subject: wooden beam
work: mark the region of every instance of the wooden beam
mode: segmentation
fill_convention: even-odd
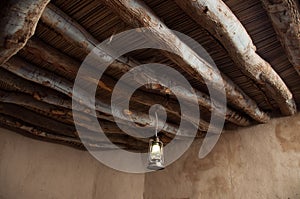
[[[0,103],[0,113],[3,114],[16,118],[23,121],[34,125],[47,130],[48,131],[70,137],[76,137],[76,131],[74,127],[60,122],[55,121],[45,116],[40,115],[35,113],[36,112],[31,111],[20,106],[17,106],[12,104],[4,103]]]
[[[46,110],[46,107],[44,105],[42,108],[37,105],[34,101],[35,100],[46,103],[50,105],[53,105],[58,108],[68,109],[73,111],[85,120],[91,121],[90,117],[93,116],[88,108],[82,106],[78,106],[72,107],[72,102],[70,98],[56,91],[51,89],[47,89],[43,86],[26,80],[9,72],[2,68],[0,68],[0,82],[5,79],[5,84],[15,89],[20,93],[15,94],[28,99],[21,94],[26,94],[30,95],[33,99],[27,104],[24,99],[18,99],[14,97],[14,94],[11,95],[6,92],[1,99],[4,102],[27,106],[38,109]],[[108,131],[111,132],[112,130],[117,133],[118,132],[111,127],[108,127],[112,125],[105,122],[106,121],[114,122],[114,116],[107,114],[103,114],[100,112],[96,112],[98,120],[101,124],[101,128],[106,132]],[[165,132],[166,136],[162,135],[166,143],[175,136]],[[66,112],[67,116],[68,115],[74,116],[72,113]],[[85,128],[86,124],[82,125],[82,123],[79,124]],[[123,124],[124,125],[128,124],[125,121]]]
[[[61,130],[62,132],[65,126],[61,127],[58,125],[53,125],[52,120],[72,126],[72,130],[76,135],[74,125],[72,110],[67,108],[61,107],[46,103],[42,101],[39,101],[31,96],[23,93],[18,93],[14,92],[4,91],[0,89],[0,102],[7,104],[4,109],[2,104],[0,104],[0,112],[5,110],[6,112],[1,112],[13,116],[16,111],[15,105],[11,109],[12,104],[24,107],[40,115],[51,118],[50,123],[45,118],[45,124],[43,124],[39,121],[40,117],[35,117],[33,122],[36,126],[43,125],[39,127],[42,127],[46,128],[52,125],[54,126],[53,130],[57,133],[60,133]],[[94,128],[95,126],[90,124],[93,120],[91,116],[85,113],[76,111],[76,115],[82,119],[78,124],[80,127],[85,128],[87,133],[89,132],[93,133],[98,132],[98,128]],[[114,123],[102,120],[99,120],[102,130],[103,128],[104,133],[108,135],[113,134],[124,134]],[[29,110],[25,110],[26,113],[22,112],[21,115],[22,115],[21,120],[25,113],[26,115],[26,119],[33,120],[28,117],[33,114]],[[7,111],[11,111],[13,113],[8,114]],[[38,123],[34,123],[35,121]]]
[[[80,139],[61,135],[52,134],[38,128],[32,125],[16,119],[12,117],[6,115],[0,114],[0,126],[7,128],[16,132],[20,132],[21,131],[23,135],[41,139],[47,141],[51,141],[58,142],[58,143],[70,145],[77,148],[83,149],[84,147],[82,144]],[[110,143],[95,143],[89,144],[87,143],[88,146],[96,150],[114,150],[119,149],[114,145]],[[121,148],[128,148],[124,144],[123,147],[121,145]]]
[[[293,0],[282,0],[278,1],[270,0],[261,0],[272,22],[273,26],[282,45],[287,55],[289,60],[294,67],[300,76],[300,17],[300,11],[299,1]]]
[[[45,130],[50,135],[55,135],[64,136],[69,138],[73,138],[73,139],[78,137],[76,130],[74,126],[61,123],[39,114],[22,107],[7,103],[0,103],[0,114],[15,118],[19,121],[22,121],[28,124],[36,127],[39,129]],[[85,134],[81,134],[80,139],[85,141],[85,143],[93,143],[98,144],[107,142],[106,137],[116,144],[123,144],[129,147],[147,148],[148,142],[144,140],[138,140],[125,134],[120,130],[115,133],[102,134],[97,131],[92,131],[85,128],[80,127]]]
[[[90,34],[79,24],[60,10],[53,5],[49,4],[42,15],[41,20],[45,23],[63,36],[66,40],[80,48],[86,53],[91,51],[99,42]],[[58,53],[53,51],[48,47],[33,39],[32,42],[29,42],[26,48],[26,50],[33,53],[40,52],[36,54],[44,59],[48,59],[48,61],[54,64],[61,64],[60,66],[67,71],[74,71],[74,68],[69,65],[76,65],[75,60],[60,59],[61,61],[57,63],[57,58],[61,58],[61,55],[58,55]],[[249,119],[232,110],[228,107],[227,109],[226,116],[225,116],[227,120],[237,125],[242,126],[246,126],[250,125]],[[126,72],[137,65],[139,62],[130,58],[121,57],[112,64],[112,66],[121,71]],[[253,101],[249,100],[250,107],[246,108],[251,114],[254,119],[260,122],[264,122],[268,121],[269,117],[258,109],[256,105],[252,105]],[[209,110],[211,110],[211,103],[209,98],[206,94],[196,90],[196,94],[198,98],[198,102],[200,106],[204,107]],[[182,98],[188,101],[193,94],[183,89],[178,88],[180,93],[182,93]],[[138,78],[145,78],[146,82],[148,77],[155,81],[154,73],[152,74],[152,78],[147,75],[140,74]],[[103,54],[106,54],[106,58],[110,56],[105,53],[105,50],[101,50]],[[217,114],[222,115],[218,113],[218,111]]]
[[[34,33],[39,19],[46,6],[50,0],[8,0],[3,3],[4,7],[1,8],[0,29],[0,65],[6,62],[11,57],[24,47],[27,41]]]
[[[0,102],[14,104],[28,108],[43,115],[51,118],[57,121],[63,122],[63,123],[71,125],[74,125],[71,108],[69,109],[51,104],[35,99],[33,96],[26,94],[18,92],[11,92],[0,89]]]
[[[70,97],[74,96],[73,95],[73,84],[69,81],[52,73],[37,67],[17,57],[12,57],[9,61],[2,65],[2,67],[19,76],[30,81],[40,84],[53,89],[62,93]],[[143,126],[150,126],[154,128],[156,123],[154,118],[145,114],[133,111],[130,111],[130,114],[126,113],[126,110],[121,110],[117,108],[119,107],[114,107],[118,114],[113,116],[122,120],[127,121],[132,121]],[[190,135],[190,129],[182,129],[181,131],[174,125],[169,123],[165,123],[159,120],[159,126],[162,126],[162,130],[173,135],[185,136],[189,137],[190,136],[195,137],[192,135]],[[109,117],[113,119],[111,106],[102,102],[98,99],[95,99],[95,105],[96,111],[103,113]],[[85,98],[77,99],[76,96],[88,96],[85,90],[81,89],[79,94],[75,96],[76,100],[82,106],[86,106],[87,110],[92,108],[90,100]],[[80,103],[83,99],[85,103]]]
[[[255,52],[256,48],[246,30],[237,18],[222,0],[212,0],[208,1],[204,0],[187,0],[185,1],[179,0],[174,1],[196,22],[211,33],[213,35],[220,41],[228,52],[230,56],[235,63],[242,71],[246,75],[252,79],[262,88],[265,93],[270,95],[277,103],[281,111],[285,115],[292,115],[296,113],[296,106],[292,94],[281,78],[273,69],[269,63],[264,60]]]
[[[80,63],[39,40],[35,38],[28,41],[26,46],[24,48],[25,51],[30,53],[39,58],[45,62],[51,64],[53,68],[53,72],[57,72],[60,76],[69,77],[67,78],[73,80],[75,79],[80,66]],[[151,94],[140,90],[136,90],[135,95],[131,97],[131,101],[137,102],[144,105],[148,106],[152,106],[156,102],[162,102],[166,100],[166,97],[153,93]],[[105,75],[99,80],[98,87],[100,89],[106,91],[111,94],[114,88],[116,81],[110,77]],[[166,111],[176,116],[180,120],[181,117],[179,104],[174,102],[173,100],[169,100],[165,107]],[[209,127],[209,123],[201,119],[199,124],[198,118],[184,118],[188,121],[199,127],[200,131],[207,131]],[[126,83],[123,83],[123,89],[121,89],[119,94],[127,97],[128,95],[129,85],[126,85]],[[87,81],[92,82],[98,82],[98,80],[87,77]]]
[[[227,77],[223,74],[222,76],[215,71],[212,66],[194,52],[188,45],[183,42],[153,13],[151,9],[142,2],[138,0],[100,0],[108,6],[125,22],[134,27],[147,27],[150,33],[147,35],[152,42],[156,42],[160,46],[165,46],[180,56],[176,56],[166,52],[166,56],[193,77],[205,84],[208,84],[216,90],[220,91],[225,90],[228,101],[230,103],[241,109],[254,119],[261,122],[266,122],[269,118],[264,112],[260,110],[255,101],[251,99],[237,86]]]

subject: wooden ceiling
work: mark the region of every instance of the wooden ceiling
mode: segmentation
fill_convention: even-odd
[[[227,98],[226,124],[224,128],[244,127],[269,121],[270,117],[295,115],[300,104],[300,22],[299,5],[296,0],[214,0],[210,1],[198,0],[88,0],[84,1],[74,0],[22,0],[15,1],[10,0],[1,2],[2,15],[0,20],[0,125],[34,138],[61,143],[84,149],[74,125],[72,110],[72,91],[75,78],[81,63],[96,44],[121,32],[134,28],[149,27],[151,34],[150,41],[169,48],[181,56],[154,49],[139,50],[128,53],[114,61],[99,82],[96,97],[99,108],[97,112],[98,120],[108,138],[120,147],[130,150],[147,150],[148,140],[133,137],[126,134],[116,125],[109,109],[110,105],[111,92],[119,78],[132,68],[142,63],[162,63],[174,68],[187,78],[197,94],[201,115],[198,137],[202,137],[208,129],[211,109],[211,102],[205,82],[211,82],[216,91],[225,89]],[[131,99],[131,108],[130,113],[137,125],[154,126],[153,118],[148,117],[148,108],[157,103],[164,105],[168,114],[167,122],[163,128],[160,135],[165,143],[169,143],[177,132],[181,116],[180,107],[176,98],[164,85],[148,85],[137,90]],[[204,47],[213,59],[221,73],[224,84],[222,88],[216,79],[221,78],[202,60],[195,54],[194,50],[175,35],[170,29],[186,34]],[[82,120],[80,126],[86,130],[87,136],[99,133],[89,125],[92,117],[86,108],[78,107],[75,112],[81,114]],[[116,149],[111,143],[90,140],[90,145],[97,149]],[[183,90],[180,96],[189,102],[189,93]],[[119,41],[126,45],[134,45],[135,38],[129,41]],[[121,110],[120,118],[125,120],[128,115]],[[195,121],[191,117],[190,122]]]

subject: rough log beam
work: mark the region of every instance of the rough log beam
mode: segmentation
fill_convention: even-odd
[[[23,106],[39,113],[45,116],[51,117],[53,119],[57,121],[64,122],[65,124],[74,125],[74,122],[72,116],[72,110],[68,109],[51,104],[45,103],[47,102],[40,101],[34,98],[30,95],[18,92],[12,92],[1,90],[0,91],[0,102],[8,103]]]
[[[274,28],[276,32],[281,43],[285,50],[289,60],[294,67],[300,76],[300,10],[299,3],[295,0],[282,0],[278,1],[270,0],[261,0],[272,22]]]
[[[55,120],[58,122],[62,122],[69,125],[74,126],[72,115],[72,110],[70,109],[55,106],[35,99],[31,96],[26,94],[13,92],[7,92],[0,90],[0,102],[10,105],[8,104],[13,104],[26,107],[26,109],[29,109],[35,112],[44,116],[49,117],[53,120]],[[78,116],[81,117],[81,121],[79,124],[80,127],[85,128],[87,133],[90,132],[95,135],[98,130],[99,129],[93,128],[95,126],[90,124],[92,120],[90,116],[81,112],[77,112]],[[124,134],[114,123],[101,120],[101,127],[106,135],[117,134],[119,135]],[[57,125],[52,125],[56,128],[50,130],[57,130],[56,133],[60,133],[65,127],[57,127]],[[50,124],[46,121],[46,126],[40,126],[43,127],[49,127]],[[38,120],[35,126],[42,125]],[[11,111],[17,111],[13,106]],[[2,107],[0,103],[0,113]],[[73,132],[77,131],[74,128],[72,131]],[[39,119],[38,117],[34,119]],[[30,113],[27,114],[30,115]]]
[[[4,7],[1,8],[0,29],[0,65],[6,62],[11,57],[24,47],[28,39],[34,34],[38,21],[46,6],[50,0],[9,0],[3,3]]]
[[[75,127],[71,125],[67,125],[60,122],[57,122],[44,116],[38,114],[25,108],[18,106],[10,104],[4,103],[0,103],[0,114],[15,118],[19,121],[22,121],[27,123],[38,128],[39,129],[43,129],[48,132],[48,134],[65,136],[69,138],[73,138],[73,139],[78,137]],[[84,128],[85,134],[79,137],[88,143],[99,144],[107,142],[104,138],[106,136],[114,143],[119,144],[123,144],[129,147],[147,148],[148,142],[144,141],[142,142],[125,134],[121,130],[117,133],[111,134],[107,134],[105,135],[98,132],[88,130]]]
[[[9,61],[2,65],[2,67],[19,76],[30,81],[43,85],[58,91],[72,98],[73,85],[72,83],[50,72],[46,71],[28,63],[21,59],[16,57],[12,57]],[[153,116],[149,116],[145,114],[132,111],[128,114],[126,110],[121,110],[117,107],[113,107],[116,111],[119,114],[114,116],[122,120],[128,121],[132,121],[143,126],[148,126],[155,127],[155,119]],[[190,136],[189,129],[185,129],[180,132],[175,125],[168,123],[164,123],[163,121],[159,120],[157,124],[163,128],[161,130],[173,135],[186,136]],[[112,117],[111,107],[97,99],[95,99],[95,106],[96,110]],[[76,99],[77,103],[82,101],[85,103],[78,103],[83,106],[87,106],[87,109],[90,109],[92,103],[84,97],[80,99]],[[79,94],[73,96],[88,96],[82,88]]]
[[[260,110],[255,101],[251,99],[237,86],[228,78],[223,75],[222,78],[213,68],[213,67],[200,57],[187,45],[178,38],[144,3],[138,0],[100,0],[107,5],[122,19],[130,25],[134,27],[148,27],[151,34],[147,34],[152,41],[167,47],[180,56],[180,57],[166,52],[166,56],[173,61],[180,67],[193,77],[194,77],[205,84],[207,83],[217,90],[221,90],[225,88],[226,95],[230,103],[238,107],[249,115],[254,119],[260,122],[266,122],[269,118],[264,112]]]
[[[27,42],[27,44],[24,48],[25,51],[31,53],[40,58],[45,62],[49,63],[54,67],[54,71],[63,76],[67,75],[69,79],[75,79],[80,66],[80,63],[66,55],[60,52],[48,45],[41,41],[37,39],[32,39]],[[141,90],[137,90],[131,100],[147,106],[150,106],[154,104],[154,102],[162,102],[166,100],[166,98],[160,95],[156,94],[150,94]],[[102,77],[98,84],[98,88],[106,91],[111,94],[114,88],[116,81],[111,78],[107,76],[102,76]],[[169,100],[165,107],[168,112],[173,114],[180,119],[181,117],[179,104],[175,103],[173,100]],[[207,131],[210,124],[200,118],[200,124],[196,123],[196,118],[185,118],[189,121],[198,126],[201,131]],[[129,88],[124,83],[123,88],[119,94],[127,97]],[[86,77],[88,82],[97,82],[98,80]]]
[[[22,93],[30,95],[35,100],[60,107],[61,108],[68,109],[80,114],[83,118],[84,114],[88,115],[84,118],[93,116],[89,110],[84,106],[76,106],[72,108],[72,103],[69,97],[67,97],[58,92],[51,89],[46,89],[42,86],[26,80],[9,72],[4,69],[0,68],[0,82],[5,79],[5,84],[13,88]],[[106,129],[105,127],[110,125],[108,124],[106,125],[104,120],[114,122],[114,117],[107,114],[103,114],[99,112],[96,112],[98,120],[101,119],[101,127],[103,127],[103,130],[111,130],[111,128]],[[170,141],[170,138],[174,138],[174,135],[170,135],[169,133],[165,132],[168,135],[162,137],[166,143]],[[10,103],[18,103],[18,100],[15,101]],[[20,105],[25,102],[20,101]],[[123,125],[126,125],[126,122],[124,122]],[[33,107],[35,106],[30,106]]]
[[[49,4],[42,15],[41,20],[56,31],[62,35],[66,40],[80,48],[87,53],[91,51],[99,42],[91,35],[81,26],[52,4]],[[34,41],[28,43],[26,50],[33,52],[45,52],[45,54],[40,56],[48,59],[52,63],[60,63],[66,71],[74,71],[74,68],[70,68],[68,62],[63,59],[59,62],[56,62],[55,57],[59,57],[56,52],[51,53],[47,53],[50,49],[46,51],[40,50],[42,48],[46,48],[41,45],[37,46]],[[237,125],[242,126],[246,126],[250,125],[249,120],[245,117],[232,110],[229,108],[227,108],[226,117],[227,120]],[[122,57],[121,57],[112,64],[112,66],[124,72],[125,72],[136,66],[138,62],[134,60]],[[199,105],[206,108],[206,109],[211,110],[211,102],[208,96],[201,92],[196,90]],[[268,116],[263,113],[256,107],[256,109],[248,110],[253,113],[252,115],[254,119],[260,122],[265,122],[268,120]],[[182,93],[182,98],[188,101],[192,93],[186,93],[186,91],[181,89],[178,93]],[[147,78],[148,74],[147,76],[140,75],[141,78]],[[155,76],[151,79],[155,80]],[[103,55],[105,52],[103,49]],[[253,103],[251,100],[249,103]]]
[[[75,138],[76,132],[74,126],[72,126],[58,122],[44,116],[37,114],[34,112],[16,105],[5,103],[0,103],[0,113],[3,114],[10,116],[31,124],[55,133],[64,135],[65,136],[71,137]]]
[[[44,131],[34,126],[21,121],[9,116],[0,114],[0,126],[11,129],[17,132],[22,130],[22,134],[36,138],[44,139],[45,140],[49,141],[53,141],[74,146],[75,144],[76,148],[83,148],[82,144],[80,139],[61,135],[55,135]],[[92,143],[94,144],[89,144],[89,147],[94,149],[97,150],[112,150],[119,149],[114,145],[110,143]],[[127,148],[127,146],[123,144],[123,147],[119,146],[119,147],[123,148]]]
[[[286,115],[291,115],[296,113],[296,106],[291,92],[277,73],[273,69],[269,63],[264,60],[255,52],[256,48],[244,27],[232,12],[222,0],[184,0],[186,1],[178,0],[174,1],[190,16],[200,25],[207,30],[219,40],[224,46],[235,63],[246,75],[252,79],[268,94],[276,101],[282,113]]]

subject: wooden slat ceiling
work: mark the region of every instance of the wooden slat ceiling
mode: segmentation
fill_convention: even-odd
[[[70,101],[70,97],[44,85],[27,80],[1,67],[0,92],[1,99],[0,106],[1,111],[0,118],[0,125],[17,131],[25,135],[49,141],[57,142],[83,148],[76,132],[72,118],[72,113],[67,105],[60,107],[47,101],[38,101],[43,97],[35,91],[42,90],[46,94],[64,102]],[[259,108],[273,117],[282,116],[277,103],[252,79],[245,75],[235,63],[226,50],[222,43],[215,38],[212,34],[198,24],[189,16],[172,0],[144,0],[145,4],[171,29],[184,33],[194,39],[205,48],[215,62],[220,71],[227,76],[252,99],[256,102]],[[245,28],[257,49],[257,54],[267,61],[283,80],[292,93],[297,106],[300,107],[300,77],[289,60],[275,32],[270,19],[260,0],[226,0],[225,3]],[[78,23],[96,39],[100,42],[116,34],[133,28],[125,22],[112,10],[98,0],[52,0],[50,3],[58,8]],[[47,24],[40,20],[33,36],[28,41],[39,40],[50,46],[57,51],[80,63],[84,60],[88,53],[67,39]],[[143,63],[156,62],[166,64],[174,68],[186,77],[194,88],[207,94],[207,87],[189,74],[179,66],[166,57],[162,52],[154,49],[147,49],[131,52],[125,55]],[[147,140],[134,138],[123,133],[114,122],[99,119],[100,124],[106,126],[105,132],[112,141],[122,147],[131,150],[145,150],[147,146]],[[68,81],[74,82],[74,76],[67,71],[63,72],[56,66],[44,60],[38,52],[32,53],[25,45],[12,59],[16,57],[25,60],[29,63]],[[159,97],[155,99],[170,99],[177,103],[175,97],[143,87],[140,91]],[[136,111],[148,114],[149,106],[138,102],[131,102],[131,108]],[[254,125],[258,124],[238,107],[232,104],[227,104],[231,110],[243,116]],[[116,81],[123,75],[121,71],[110,68],[105,74]],[[100,90],[97,95],[103,102],[110,103],[110,92]],[[180,121],[173,113],[168,113],[168,122],[177,126]],[[203,120],[209,122],[210,112],[201,106],[201,116]],[[173,138],[166,132],[162,132],[162,138],[164,142],[168,142]],[[225,128],[233,128],[237,125],[227,120]],[[19,95],[22,103],[17,103],[13,101]],[[29,103],[30,97],[41,104]],[[4,100],[6,95],[12,95],[11,100]],[[159,103],[165,105],[163,101],[153,101],[153,104]],[[102,149],[108,149],[111,147],[103,144]],[[204,135],[205,131],[199,131],[199,137]],[[129,45],[132,41],[126,41]]]

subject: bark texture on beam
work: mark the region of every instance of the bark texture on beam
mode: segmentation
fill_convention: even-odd
[[[0,103],[0,113],[16,118],[23,121],[27,123],[29,123],[52,132],[66,136],[71,137],[76,137],[75,130],[74,126],[72,126],[55,121],[47,117],[37,114],[34,112],[16,105],[4,103]]]
[[[30,81],[38,83],[58,91],[70,97],[73,97],[73,85],[71,82],[64,79],[54,74],[39,68],[33,65],[28,63],[21,59],[16,57],[12,57],[9,61],[2,65],[2,67],[19,76]],[[114,107],[116,111],[117,115],[113,115],[121,120],[128,121],[132,121],[143,126],[148,126],[155,127],[155,118],[139,112],[132,111],[128,115],[125,110],[121,110],[117,108],[119,107]],[[169,123],[165,123],[159,120],[157,125],[162,126],[162,130],[172,135],[186,136],[190,136],[190,129],[183,129],[180,132],[175,125]],[[95,106],[96,110],[103,113],[113,120],[112,111],[111,107],[97,99],[95,99]],[[83,106],[87,106],[87,109],[93,108],[88,106],[92,104],[87,98],[82,98],[80,99],[76,99],[77,102]],[[82,89],[79,94],[74,96],[88,96],[84,90]],[[85,103],[81,103],[82,100]]]
[[[50,0],[9,0],[4,3],[4,8],[1,8],[0,29],[0,65],[6,62],[11,57],[24,47],[28,39],[34,34],[38,21],[46,6]]]
[[[278,1],[270,0],[261,0],[272,22],[274,28],[282,45],[284,48],[289,60],[294,67],[300,76],[300,10],[299,3],[295,0],[282,0]]]
[[[181,57],[166,53],[166,56],[173,61],[189,74],[205,84],[210,84],[214,89],[219,90],[225,89],[226,95],[230,103],[238,107],[249,115],[254,119],[261,122],[266,122],[269,118],[264,112],[260,110],[255,101],[251,99],[237,86],[228,78],[224,76],[220,76],[213,68],[213,67],[200,57],[186,44],[179,39],[144,3],[138,0],[101,0],[107,5],[119,16],[127,23],[134,27],[148,27],[151,35],[146,35],[159,45],[165,46]]]
[[[45,62],[51,64],[55,72],[59,73],[59,75],[66,76],[70,79],[75,79],[80,66],[80,63],[66,55],[58,51],[50,46],[39,40],[34,38],[34,39],[29,40],[27,44],[24,48],[24,50],[35,55],[37,57],[41,58]],[[137,89],[134,96],[131,97],[131,101],[137,102],[144,105],[148,106],[152,106],[156,102],[162,102],[166,100],[166,98],[160,95],[156,94],[150,94]],[[111,94],[117,81],[107,76],[102,76],[102,77],[98,84],[98,88],[106,91]],[[179,119],[181,118],[180,109],[179,104],[178,104],[171,100],[170,99],[165,107],[168,112],[173,114]],[[191,122],[195,125],[199,126],[200,131],[207,131],[209,127],[209,123],[201,119],[199,124],[196,122],[198,118],[186,118],[187,121]],[[123,82],[123,89],[121,89],[119,94],[127,97],[128,95],[129,85],[125,85]],[[97,82],[98,80],[86,77],[88,82]]]
[[[27,123],[40,129],[47,131],[49,135],[60,135],[65,136],[69,138],[77,138],[78,136],[75,129],[74,125],[69,125],[58,122],[51,119],[42,115],[36,113],[25,108],[11,104],[5,103],[0,103],[0,113],[10,117],[16,118],[18,121],[22,121]],[[107,142],[105,136],[106,136],[114,143],[119,144],[123,144],[129,147],[147,148],[148,142],[142,140],[140,141],[125,134],[120,130],[114,133],[109,133],[105,135],[100,133],[97,131],[89,130],[83,127],[84,134],[81,134],[80,139],[86,141],[84,142],[89,144],[92,143],[98,144]],[[110,129],[110,126],[104,125]]]
[[[0,112],[7,114],[31,123],[37,126],[45,128],[53,126],[50,130],[61,135],[61,131],[68,128],[65,125],[72,125],[72,129],[67,131],[70,131],[77,135],[76,131],[74,127],[74,122],[72,116],[72,110],[70,109],[57,106],[40,101],[36,99],[29,95],[21,93],[11,92],[0,90],[0,102],[5,103],[5,108],[4,105],[0,103]],[[98,130],[94,128],[94,125],[91,125],[92,117],[82,112],[78,112],[77,114],[81,119],[79,126],[86,129],[85,132],[88,133],[90,132],[95,135]],[[101,120],[101,127],[106,135],[115,134],[119,135],[124,134],[114,123]],[[25,110],[19,115],[15,116],[15,113],[21,111],[21,108],[17,111],[16,107],[11,104],[18,105],[30,110]],[[43,115],[42,117],[31,116],[33,111],[38,114]],[[59,122],[58,125],[54,124],[52,120]],[[39,122],[44,119],[45,122]],[[22,118],[26,115],[26,119]],[[45,118],[44,117],[48,117],[52,119]],[[64,125],[59,123],[64,123]]]
[[[53,5],[49,4],[42,15],[41,20],[45,23],[63,36],[66,40],[80,48],[85,52],[90,52],[99,42],[90,34],[79,24],[73,20]],[[26,50],[33,53],[39,51],[38,55],[40,55],[44,59],[48,59],[49,63],[61,64],[61,67],[67,71],[73,71],[74,73],[74,68],[69,66],[77,64],[72,60],[59,59],[62,61],[56,62],[57,58],[62,58],[57,52],[52,52],[50,48],[40,43],[35,40],[31,41],[33,42],[28,42],[28,46],[26,46]],[[225,116],[227,120],[237,125],[242,126],[246,126],[250,125],[249,119],[232,110],[228,108]],[[138,62],[132,59],[122,57],[112,63],[112,66],[124,72],[126,72],[137,65]],[[251,112],[254,119],[260,122],[265,122],[269,119],[267,115],[262,112],[254,105],[250,107],[248,112]],[[199,105],[206,108],[206,109],[211,110],[211,102],[208,96],[200,91],[196,91],[197,96]],[[186,93],[186,91],[181,89],[178,93],[182,93],[182,98],[188,101],[192,93]],[[139,78],[149,78],[155,81],[155,77],[150,77],[140,74]],[[108,59],[109,55],[103,56]],[[103,54],[105,54],[105,50],[102,50]],[[254,102],[249,101],[250,104]],[[40,49],[42,49],[48,50],[46,51]]]
[[[6,115],[0,114],[0,126],[17,131],[15,132],[22,131],[22,135],[29,136],[35,138],[39,138],[48,141],[52,141],[60,143],[69,145],[74,146],[77,148],[83,149],[84,147],[81,142],[82,141],[78,138],[70,137],[61,135],[53,134],[50,133],[36,127],[32,125],[22,121]],[[119,148],[114,145],[110,143],[93,143],[91,144],[86,144],[91,148],[92,148],[96,150],[115,150]],[[127,148],[126,144],[122,146],[118,146],[122,148]]]
[[[4,69],[0,68],[0,82],[5,79],[5,83],[11,87],[15,89],[21,93],[13,94],[6,92],[1,94],[3,94],[0,98],[4,102],[26,106],[27,106],[41,110],[45,110],[53,105],[57,107],[70,110],[70,112],[64,112],[68,115],[74,116],[72,115],[71,110],[80,116],[84,120],[91,122],[91,118],[93,115],[88,107],[82,106],[78,106],[72,107],[72,102],[69,97],[65,98],[66,96],[54,90],[50,89],[45,89],[42,85],[36,84],[16,75],[7,71]],[[113,129],[110,124],[109,124],[102,120],[114,122],[114,117],[111,115],[102,113],[97,111],[96,113],[98,120],[101,119],[101,127],[105,132],[118,133],[117,129]],[[166,132],[167,136],[162,136],[167,143],[175,135],[170,135]],[[45,102],[50,106],[44,107],[46,106],[36,103],[35,104],[35,100],[39,102]],[[55,109],[55,113],[62,114],[61,110]],[[87,129],[86,124],[80,123],[79,125]],[[34,99],[28,100],[29,96],[23,96],[27,94],[29,95]],[[125,123],[121,125],[126,125],[126,121]],[[23,99],[18,99],[21,97]]]
[[[246,75],[252,79],[268,94],[276,101],[282,113],[286,115],[291,115],[296,113],[296,106],[291,92],[277,73],[273,69],[269,63],[264,60],[255,52],[256,48],[246,30],[237,18],[222,0],[212,0],[208,1],[204,0],[188,0],[184,1],[180,0],[174,0],[191,18],[217,38],[224,46],[235,63]],[[298,47],[298,53],[299,51],[299,45]]]

